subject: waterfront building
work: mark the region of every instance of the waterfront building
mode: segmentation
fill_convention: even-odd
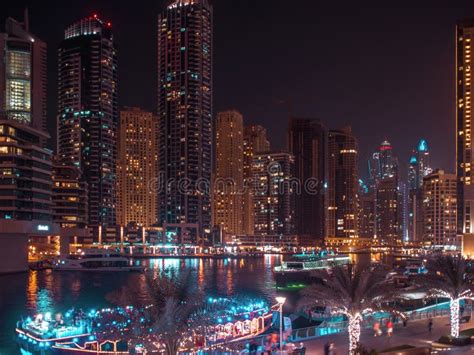
[[[91,244],[93,241],[87,228],[88,224],[87,218],[88,218],[87,208],[88,190],[87,184],[83,179],[82,173],[78,167],[69,165],[67,166],[59,164],[57,159],[53,159],[52,182],[53,222],[58,225],[60,238],[60,250],[61,254],[66,254],[70,252],[69,247],[71,243],[75,245],[80,244]]]
[[[52,152],[44,146],[49,137],[45,130],[46,126],[46,44],[29,31],[28,17],[26,11],[23,23],[7,17],[4,33],[0,33],[0,207],[0,273],[24,271],[28,270],[28,237],[45,237],[56,231],[52,218],[51,184]]]
[[[221,227],[224,233],[234,235],[241,235],[243,232],[243,206],[242,206],[244,190],[243,159],[244,159],[243,146],[243,118],[241,114],[234,110],[218,112],[216,124],[216,167],[214,189],[214,224]]]
[[[472,53],[474,37],[474,18],[458,21],[456,29],[456,76],[455,80],[456,90],[456,153],[457,197],[457,229],[459,234],[474,234],[474,196],[473,161],[474,156],[472,140],[472,106],[474,98],[474,81],[472,77],[474,66],[474,57]]]
[[[64,40],[59,44],[58,55],[58,157],[60,164],[76,166],[81,169],[84,179],[88,185],[88,221],[91,226],[114,226],[116,222],[116,157],[118,112],[117,107],[117,56],[110,22],[103,21],[95,15],[74,23],[65,30]]]
[[[349,126],[339,130],[330,130],[328,140],[328,187],[327,191],[328,199],[327,235],[333,237],[346,237],[353,238],[357,236],[357,226],[358,222],[357,215],[357,191],[359,186],[357,176],[357,141],[353,134]]]
[[[23,271],[27,270],[27,250],[28,236],[48,236],[56,230],[52,217],[52,181],[51,177],[52,165],[52,152],[42,147],[42,142],[46,141],[49,136],[43,131],[14,119],[0,119],[0,238],[2,245],[0,249],[0,273],[7,272]]]
[[[270,143],[267,137],[266,129],[260,125],[249,125],[244,127],[243,148],[243,169],[244,183],[243,206],[243,234],[248,235],[253,235],[254,231],[254,202],[252,186],[253,185],[252,176],[252,162],[255,154],[270,152]]]
[[[157,193],[156,188],[158,181],[158,156],[157,151],[158,145],[157,118],[150,112],[137,108],[126,108],[120,112],[120,117],[118,133],[117,178],[117,224],[124,226],[134,223],[140,226],[148,227],[157,223]]]
[[[288,133],[289,151],[295,158],[295,176],[299,181],[301,185],[301,192],[295,196],[295,232],[303,243],[311,245],[321,244],[324,238],[326,228],[325,224],[326,220],[326,196],[325,185],[327,184],[328,160],[328,136],[327,129],[320,121],[306,118],[291,118]]]
[[[456,227],[457,219],[457,206],[456,197],[457,193],[456,186],[456,175],[447,173],[442,170],[437,170],[423,178],[423,221],[424,231],[423,240],[430,243],[432,247],[440,247],[450,245],[455,245],[459,246],[457,240],[457,231]]]
[[[212,7],[207,0],[175,0],[167,1],[163,10],[158,17],[158,106],[159,164],[160,180],[166,185],[159,189],[158,204],[159,224],[197,224],[201,235],[209,236],[211,229],[212,206],[211,201],[211,181],[213,153],[212,84]],[[177,184],[186,180],[187,193],[181,193]]]
[[[388,177],[381,180],[377,185],[376,200],[376,206],[377,216],[376,221],[377,239],[382,242],[390,245],[394,245],[401,241],[400,211],[398,185],[396,177]]]
[[[256,154],[253,159],[252,165],[254,208],[254,233],[257,236],[277,235],[291,235],[294,231],[294,196],[298,187],[294,185],[294,159],[293,155],[283,152],[271,152],[262,154]]]

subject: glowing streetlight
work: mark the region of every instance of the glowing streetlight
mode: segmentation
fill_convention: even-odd
[[[280,352],[280,354],[282,350],[283,338],[283,319],[282,315],[283,309],[283,304],[285,303],[286,299],[287,298],[283,297],[279,296],[281,297],[276,297],[276,301],[277,301],[280,307],[280,345],[279,343]]]

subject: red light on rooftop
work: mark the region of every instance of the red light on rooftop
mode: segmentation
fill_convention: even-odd
[[[107,22],[107,26],[110,27],[111,27],[111,22]]]
[[[98,15],[94,13],[93,16],[96,20],[98,16]]]

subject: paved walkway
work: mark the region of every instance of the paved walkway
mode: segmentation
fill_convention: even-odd
[[[368,350],[372,350],[381,351],[398,345],[430,346],[433,341],[437,341],[441,335],[449,334],[450,330],[449,321],[449,317],[435,318],[431,335],[428,331],[428,320],[410,321],[406,328],[397,325],[394,330],[394,334],[392,338],[387,337],[384,329],[384,334],[380,337],[374,337],[372,330],[363,330],[360,339],[362,345]],[[324,344],[329,341],[335,343],[337,355],[348,354],[348,336],[346,332],[305,341],[305,345],[307,349],[307,354],[316,355],[324,354]],[[444,351],[441,354],[474,354],[474,345],[463,347],[456,347],[450,350]],[[474,328],[474,320],[469,323],[460,324],[460,330]]]

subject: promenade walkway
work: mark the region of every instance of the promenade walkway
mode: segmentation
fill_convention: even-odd
[[[368,329],[363,330],[361,336],[361,344],[368,350],[373,349],[377,351],[381,351],[393,347],[401,345],[426,346],[430,346],[433,341],[437,341],[441,335],[449,334],[450,329],[449,324],[449,317],[434,318],[432,333],[428,332],[428,320],[418,320],[409,322],[405,328],[398,324],[394,330],[394,334],[392,338],[387,337],[384,328],[384,334],[380,337],[374,337],[372,331]],[[348,336],[346,332],[335,334],[312,339],[304,342],[307,349],[307,354],[316,355],[324,355],[324,344],[331,342],[336,345],[336,355],[343,355],[348,353]],[[455,347],[450,350],[444,349],[442,354],[474,354],[474,345],[464,347]],[[474,328],[474,321],[461,324],[460,329]]]

